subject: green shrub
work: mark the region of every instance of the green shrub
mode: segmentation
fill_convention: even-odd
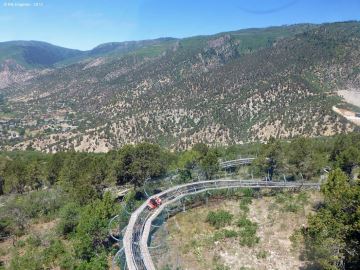
[[[75,269],[80,270],[106,270],[109,268],[107,260],[107,257],[105,253],[101,253],[101,254],[95,257],[91,258],[91,260],[89,261],[82,261],[78,267]]]
[[[243,196],[249,198],[253,197],[254,195],[254,190],[250,188],[246,188],[242,189]]]
[[[47,217],[55,213],[61,206],[63,202],[63,199],[60,191],[56,190],[42,190],[40,191],[34,191],[25,195],[17,195],[9,198],[3,207],[0,207],[0,227],[3,235],[15,235],[20,236],[24,234],[31,218]]]
[[[228,238],[234,238],[238,236],[238,234],[237,232],[233,230],[224,229],[222,230],[216,231],[213,236],[213,240],[216,241],[223,240],[221,239]]]
[[[292,244],[292,248],[297,249],[299,246],[301,242],[302,240],[303,242],[303,235],[301,230],[299,229],[300,230],[295,230],[295,231],[289,238]]]
[[[69,252],[69,247],[71,247],[71,243],[65,246],[61,240],[52,238],[47,240],[46,244],[42,244],[41,238],[35,235],[31,235],[24,241],[18,241],[17,244],[13,250],[9,267],[8,269],[12,270],[19,269],[39,270],[50,269],[54,269],[60,267],[60,269],[69,270],[75,269],[77,263],[73,255],[73,251]]]
[[[258,226],[255,222],[253,222],[245,217],[245,215],[238,220],[237,225],[240,229],[238,234],[240,243],[242,246],[246,246],[251,247],[258,243],[260,239],[256,235],[257,230]]]
[[[41,255],[38,251],[31,249],[27,249],[24,254],[21,254],[21,255],[17,252],[13,253],[12,256],[8,270],[12,270],[24,269],[31,270],[40,270],[44,269],[43,266],[43,259]]]
[[[307,204],[309,201],[309,197],[310,197],[308,193],[304,192],[300,192],[297,196],[297,200],[299,204],[300,203],[303,206]]]
[[[26,240],[27,244],[33,247],[39,247],[41,244],[41,239],[39,235],[30,235]]]
[[[192,177],[191,170],[185,169],[179,169],[178,172],[179,170],[179,175],[181,183],[185,183],[190,180],[192,179]]]
[[[268,255],[268,253],[264,250],[259,251],[256,255],[257,259],[265,259]]]
[[[215,270],[230,270],[230,267],[227,266],[223,264],[219,264],[215,266],[214,269]]]
[[[75,269],[76,264],[76,260],[75,260],[74,256],[68,253],[64,253],[59,259],[59,265],[60,269],[68,270],[72,270]]]
[[[291,212],[295,213],[304,208],[304,207],[308,202],[309,196],[306,192],[302,192],[298,194],[284,193],[278,193],[276,196],[275,202],[281,205],[281,210],[285,212]]]
[[[225,230],[227,229],[223,230],[224,232],[225,239],[226,238],[232,238],[237,237],[238,233],[236,231],[232,230]]]
[[[53,239],[49,239],[47,245],[37,250],[39,258],[41,258],[42,268],[38,269],[51,269],[60,267],[60,269],[68,270],[72,270],[76,268],[76,261],[73,254],[73,251],[68,249],[70,246],[64,244],[61,240],[52,238]]]
[[[19,239],[16,243],[16,247],[22,248],[23,247],[27,244],[26,243],[25,241],[20,239],[20,241]]]
[[[31,218],[36,218],[42,216],[46,216],[52,214],[58,210],[62,206],[63,202],[63,198],[61,192],[57,190],[43,190],[37,191],[32,192],[25,196],[18,197],[18,202],[19,206],[23,207],[27,215]]]
[[[302,207],[295,202],[287,202],[289,203],[285,204],[283,210],[286,212],[291,212],[295,213],[299,211],[301,208]]]
[[[221,260],[220,256],[219,255],[215,255],[213,258],[213,265],[214,265],[213,269],[216,270],[230,270],[230,268],[222,263]]]
[[[208,213],[206,221],[216,228],[218,229],[227,225],[231,224],[233,217],[234,216],[227,211],[223,210],[219,210],[217,211],[211,211]]]
[[[240,239],[240,241],[239,241],[242,246],[246,246],[251,247],[255,246],[259,241],[260,239],[251,232],[245,231],[243,231],[239,233]]]
[[[289,199],[287,198],[292,195],[288,194],[285,194],[281,192],[280,192],[276,194],[275,202],[279,204],[282,204],[284,203]]]
[[[78,224],[76,228],[76,233],[74,236],[74,246],[77,256],[81,259],[89,261],[91,259],[98,256],[101,253],[108,251],[108,247],[110,247],[108,227],[109,221],[119,210],[111,197],[110,193],[105,193],[105,194],[102,200],[97,200],[86,206],[81,212]]]
[[[8,217],[1,217],[0,220],[0,238],[4,237],[4,238],[10,235],[11,233],[11,228],[12,222],[10,218]]]
[[[2,257],[8,254],[9,253],[9,249],[7,248],[0,248],[0,256]]]
[[[249,205],[251,204],[252,200],[252,198],[250,197],[243,197],[242,199],[241,197],[240,204],[240,208],[244,213],[248,213],[249,211]]]
[[[171,270],[174,268],[168,264],[166,266],[162,267],[162,269],[160,270]]]
[[[81,208],[75,203],[67,203],[60,211],[60,220],[57,226],[57,231],[62,235],[67,235],[73,232],[78,224],[79,220],[79,217]]]

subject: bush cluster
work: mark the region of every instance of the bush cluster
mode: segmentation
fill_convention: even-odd
[[[227,211],[223,210],[219,210],[217,211],[210,211],[207,216],[206,221],[213,226],[218,229],[231,224],[233,217],[233,215]]]

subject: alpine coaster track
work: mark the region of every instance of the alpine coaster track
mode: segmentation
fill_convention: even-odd
[[[126,228],[123,240],[123,249],[125,256],[125,269],[134,270],[156,270],[149,251],[149,236],[153,222],[167,206],[187,196],[193,195],[212,190],[244,188],[261,188],[284,189],[302,188],[307,189],[320,189],[320,183],[288,182],[276,182],[257,180],[224,180],[218,179],[216,180],[194,182],[173,187],[156,195],[158,197],[162,199],[162,203],[156,210],[149,210],[147,206],[147,202],[145,202],[137,209],[132,213],[128,224]]]

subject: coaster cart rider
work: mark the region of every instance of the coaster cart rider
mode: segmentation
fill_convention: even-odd
[[[153,197],[149,199],[147,205],[149,210],[151,210],[155,209],[160,206],[162,202],[160,198],[158,197]]]

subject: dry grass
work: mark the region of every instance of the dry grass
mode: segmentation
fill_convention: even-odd
[[[210,210],[221,209],[227,210],[234,215],[235,221],[242,213],[239,207],[239,201],[231,200],[219,202],[210,202],[208,206],[202,206],[179,214],[169,219],[161,233],[154,240],[159,242],[159,237],[163,237],[168,233],[168,242],[161,252],[153,252],[157,269],[168,269],[167,265],[172,269],[191,269],[195,270],[216,269],[252,269],[267,270],[276,269],[280,270],[291,269],[299,269],[305,266],[307,262],[301,260],[301,244],[295,249],[289,238],[294,232],[306,223],[306,216],[312,211],[312,205],[321,200],[319,192],[308,192],[309,197],[304,206],[294,211],[284,203],[280,202],[275,196],[266,196],[258,199],[254,199],[249,207],[248,218],[258,224],[257,234],[260,238],[260,242],[253,247],[241,246],[237,238],[230,238],[214,241],[213,236],[216,229],[206,223],[206,216]],[[226,227],[234,230],[234,225]]]
[[[30,225],[28,229],[26,234],[18,238],[14,237],[10,237],[0,242],[0,260],[6,267],[10,263],[13,250],[15,246],[20,255],[25,253],[25,243],[30,235],[35,235],[43,238],[47,235],[53,233],[58,222],[57,218],[54,220],[50,220],[50,221],[34,223]]]

